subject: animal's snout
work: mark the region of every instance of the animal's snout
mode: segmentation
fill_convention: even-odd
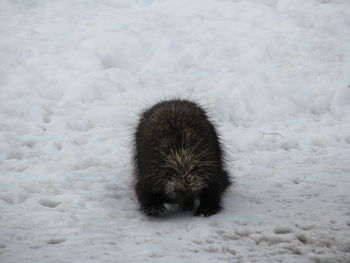
[[[181,203],[182,210],[185,211],[193,210],[194,208],[194,201],[193,197],[187,197],[183,199]]]

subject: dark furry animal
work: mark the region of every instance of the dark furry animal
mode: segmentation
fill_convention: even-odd
[[[135,191],[142,210],[146,215],[157,216],[166,210],[164,203],[177,204],[185,211],[194,209],[196,200],[200,201],[195,213],[196,216],[202,215],[209,216],[218,212],[222,207],[220,203],[223,192],[231,183],[226,171],[223,166],[223,155],[217,133],[213,125],[208,119],[206,112],[196,103],[185,100],[176,99],[161,102],[142,113],[135,135],[134,157],[136,177]]]

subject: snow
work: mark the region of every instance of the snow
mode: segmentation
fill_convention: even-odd
[[[346,0],[253,0],[249,1],[227,0],[130,0],[24,1],[0,0],[0,263],[35,262],[326,262],[350,262],[350,161],[350,2]],[[208,109],[219,130],[228,155],[227,167],[236,183],[224,197],[224,211],[210,217],[193,217],[191,213],[182,213],[171,207],[165,217],[149,218],[140,213],[132,188],[132,171],[130,159],[133,129],[142,110],[162,99],[175,96],[194,99]]]

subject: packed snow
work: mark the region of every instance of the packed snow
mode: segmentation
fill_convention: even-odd
[[[350,262],[350,2],[346,0],[175,0],[30,0],[26,1],[0,0],[0,263],[47,262],[172,262],[282,262],[321,263]],[[210,217],[195,217],[171,207],[163,217],[149,218],[140,212],[132,187],[133,179],[131,156],[133,133],[140,112],[160,100],[177,96],[195,100],[208,109],[219,131],[227,153],[227,167],[236,184],[224,195],[224,211]]]

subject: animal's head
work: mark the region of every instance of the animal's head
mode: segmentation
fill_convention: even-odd
[[[170,202],[178,204],[184,210],[193,210],[195,202],[206,185],[203,172],[199,167],[202,167],[202,162],[198,158],[206,152],[195,153],[198,143],[191,147],[182,147],[173,151],[171,145],[172,141],[167,141],[168,145],[171,150],[166,152],[164,155],[167,180],[164,186],[164,191]],[[187,138],[183,143],[186,146],[191,138]],[[190,136],[190,132],[185,133]]]
[[[199,195],[202,191],[204,189],[204,185],[200,178],[190,176],[179,176],[169,179],[165,186],[165,193],[169,199],[170,202],[178,204],[184,211],[191,210],[193,209],[195,204],[195,200],[198,199]]]

